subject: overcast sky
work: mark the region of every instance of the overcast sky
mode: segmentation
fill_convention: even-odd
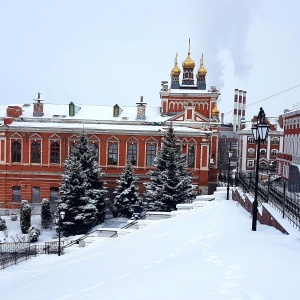
[[[300,38],[300,1],[260,0],[245,1],[233,0],[192,0],[140,1],[129,0],[109,1],[87,0],[26,0],[0,0],[0,31],[1,35],[0,60],[0,104],[7,104],[15,102],[28,103],[40,92],[42,99],[49,103],[68,103],[72,101],[82,104],[115,105],[135,105],[142,94],[146,103],[152,106],[160,106],[159,92],[162,80],[170,80],[170,72],[174,64],[174,57],[178,51],[179,67],[187,55],[189,37],[191,41],[191,58],[196,62],[195,73],[199,67],[200,56],[204,53],[204,65],[207,70],[207,86],[217,85],[221,93],[218,109],[225,114],[225,121],[232,122],[233,101],[235,88],[247,91],[247,107],[246,117],[247,121],[263,106],[267,116],[278,116],[286,108],[291,109],[294,103],[300,102],[300,86],[289,91],[263,101],[258,101],[300,84]]]

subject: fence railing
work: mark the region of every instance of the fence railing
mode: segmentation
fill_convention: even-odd
[[[41,254],[58,254],[58,246],[59,246],[58,242],[54,241],[55,242],[45,242],[45,245],[33,245],[27,242],[9,243],[0,243],[0,269],[3,269],[7,267],[18,263],[27,260],[32,257]],[[63,241],[60,243],[63,244]]]
[[[259,203],[267,202],[274,208],[282,214],[282,217],[288,219],[291,224],[300,229],[300,197],[298,194],[289,192],[287,187],[285,183],[280,180],[279,181],[271,180],[269,175],[268,180],[261,181],[261,179],[258,183],[258,199],[257,199]],[[255,189],[255,180],[254,176],[247,174],[240,173],[238,177],[238,182],[245,192],[246,191],[254,195]]]

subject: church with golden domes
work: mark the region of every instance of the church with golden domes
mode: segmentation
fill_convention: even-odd
[[[189,41],[187,57],[182,63],[182,71],[179,66],[177,54],[171,73],[170,87],[168,81],[161,81],[160,99],[161,106],[151,106],[141,97],[133,106],[111,105],[83,105],[73,102],[62,104],[55,104],[47,103],[41,96],[41,92],[33,101],[0,105],[0,188],[1,192],[0,207],[13,208],[18,208],[21,200],[28,200],[33,203],[40,203],[43,198],[48,198],[52,201],[56,200],[59,195],[59,187],[64,161],[68,156],[73,143],[76,143],[83,129],[87,135],[89,144],[96,156],[100,168],[102,169],[111,200],[115,186],[127,162],[131,161],[134,165],[135,176],[139,177],[140,196],[143,196],[143,183],[149,179],[147,173],[154,168],[155,157],[159,153],[164,136],[171,123],[181,144],[182,153],[186,155],[188,170],[191,174],[193,184],[197,194],[209,194],[213,192],[217,182],[217,154],[218,134],[220,126],[217,105],[219,92],[216,86],[207,87],[206,80],[207,73],[202,53],[199,68],[195,74],[196,65],[191,56],[190,45]]]

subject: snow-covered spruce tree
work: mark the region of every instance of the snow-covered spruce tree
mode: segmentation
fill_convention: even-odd
[[[5,219],[2,219],[0,215],[0,231],[3,231],[7,230],[7,227]]]
[[[156,158],[154,164],[155,170],[148,172],[150,178],[150,182],[145,183],[145,199],[148,203],[148,209],[151,210],[168,211],[175,210],[178,203],[189,202],[195,198],[196,194],[194,190],[194,186],[192,184],[191,177],[187,170],[186,156],[181,151],[180,141],[179,141],[174,132],[172,125],[170,125],[167,132],[164,137],[159,155]]]
[[[79,159],[82,165],[82,167],[87,176],[87,180],[91,185],[90,189],[86,191],[86,195],[91,198],[92,202],[96,207],[97,211],[96,215],[97,219],[96,223],[99,224],[105,221],[105,198],[107,194],[107,191],[104,186],[105,184],[103,180],[103,174],[101,170],[98,165],[97,157],[90,147],[88,145],[88,140],[87,136],[84,131],[83,131],[79,137],[78,148],[78,152],[73,153],[78,155],[77,159]]]
[[[20,214],[20,218],[21,232],[24,234],[26,234],[31,225],[31,207],[26,199],[21,201]]]
[[[83,166],[79,152],[80,146],[75,144],[72,148],[70,156],[64,163],[64,171],[62,175],[62,182],[60,185],[60,195],[58,199],[57,215],[62,209],[65,213],[65,216],[60,225],[61,233],[65,236],[67,236],[87,233],[97,222],[97,210],[93,200],[90,196],[90,191],[92,188],[90,181],[88,179],[87,173]]]
[[[51,211],[51,207],[49,199],[44,198],[42,201],[41,214],[41,222],[42,228],[49,228],[49,227],[51,223],[52,216]]]
[[[119,180],[117,180],[117,185],[114,192],[116,195],[113,202],[114,206],[116,206],[118,211],[118,215],[123,217],[130,218],[133,212],[132,205],[139,201],[137,190],[135,185],[138,178],[135,176],[133,176],[134,170],[131,162],[128,162],[123,170]]]

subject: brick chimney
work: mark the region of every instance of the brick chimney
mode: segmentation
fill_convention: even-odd
[[[146,108],[146,103],[143,102],[143,96],[140,97],[140,102],[136,103],[137,105],[137,120],[145,120],[146,118],[145,112]]]
[[[36,117],[40,117],[44,115],[43,108],[43,103],[40,101],[45,101],[40,98],[41,93],[37,93],[38,96],[37,99],[32,99],[37,102],[35,104],[34,102],[33,112],[33,116]]]

